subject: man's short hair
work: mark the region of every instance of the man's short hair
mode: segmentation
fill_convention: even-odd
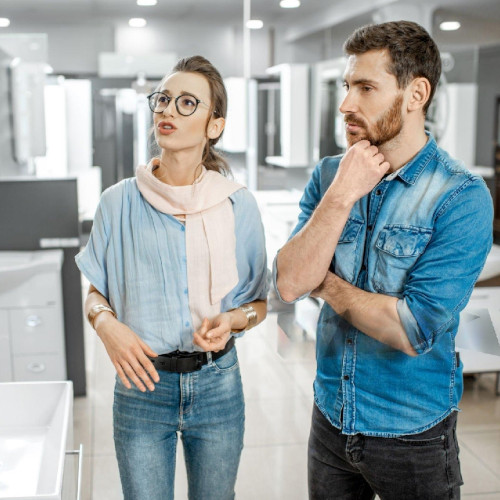
[[[364,26],[354,31],[345,42],[343,47],[346,55],[358,55],[373,50],[388,49],[392,62],[388,69],[389,73],[393,74],[396,78],[399,88],[404,89],[414,78],[423,77],[429,81],[431,86],[430,96],[423,109],[426,114],[434,95],[441,75],[441,60],[439,51],[436,44],[427,31],[417,23],[406,21],[396,21]]]

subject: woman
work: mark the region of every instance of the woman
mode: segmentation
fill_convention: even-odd
[[[139,167],[135,178],[126,179],[105,191],[99,204],[88,246],[76,257],[77,265],[91,283],[85,307],[89,320],[101,339],[117,372],[113,413],[115,446],[125,500],[164,500],[173,499],[177,432],[182,436],[190,499],[219,500],[234,498],[234,486],[243,443],[244,421],[244,399],[234,339],[266,317],[267,269],[263,229],[255,200],[247,190],[226,178],[227,164],[213,149],[224,128],[227,103],[226,93],[220,74],[205,58],[195,56],[180,61],[149,98],[154,120],[154,134],[162,153],[147,165]]]

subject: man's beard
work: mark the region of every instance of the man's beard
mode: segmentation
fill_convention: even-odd
[[[346,131],[346,137],[349,147],[358,142],[366,139],[373,145],[378,147],[388,142],[396,137],[401,132],[403,125],[402,109],[403,97],[400,93],[395,99],[392,105],[375,124],[370,131],[366,124],[362,119],[358,118],[353,114],[345,114],[344,121],[363,127],[364,131],[353,134]]]

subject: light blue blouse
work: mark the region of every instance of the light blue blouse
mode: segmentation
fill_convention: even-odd
[[[89,241],[84,250],[77,255],[75,260],[80,270],[100,293],[108,299],[119,320],[127,325],[135,332],[157,353],[164,353],[176,350],[187,351],[201,350],[193,344],[193,325],[188,302],[188,293],[185,236],[185,227],[175,217],[159,212],[144,199],[137,187],[135,178],[129,178],[111,187],[103,193],[95,216]],[[226,311],[252,301],[266,298],[268,291],[266,252],[263,226],[255,199],[248,190],[242,188],[231,195],[235,219],[236,255],[239,281],[236,287],[221,301],[221,311]]]

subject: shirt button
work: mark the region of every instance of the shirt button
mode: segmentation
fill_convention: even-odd
[[[352,345],[353,343],[352,339],[347,339],[347,343],[348,345]]]
[[[370,231],[372,230],[373,226],[372,225],[368,225],[367,229]]]
[[[364,263],[361,268],[362,271],[365,271],[366,270],[366,266]]]
[[[181,226],[181,231],[185,232],[183,231],[185,231],[185,226]]]
[[[189,323],[190,322],[186,321],[185,326],[188,327],[189,327]]]
[[[188,292],[188,289],[186,289],[188,288],[184,289],[184,294],[186,294],[187,296]]]
[[[346,380],[349,380],[349,376],[348,375],[344,375],[343,379],[344,377],[344,380],[348,381]]]
[[[375,194],[378,196],[380,196],[382,193],[383,192],[379,189],[377,189]]]

